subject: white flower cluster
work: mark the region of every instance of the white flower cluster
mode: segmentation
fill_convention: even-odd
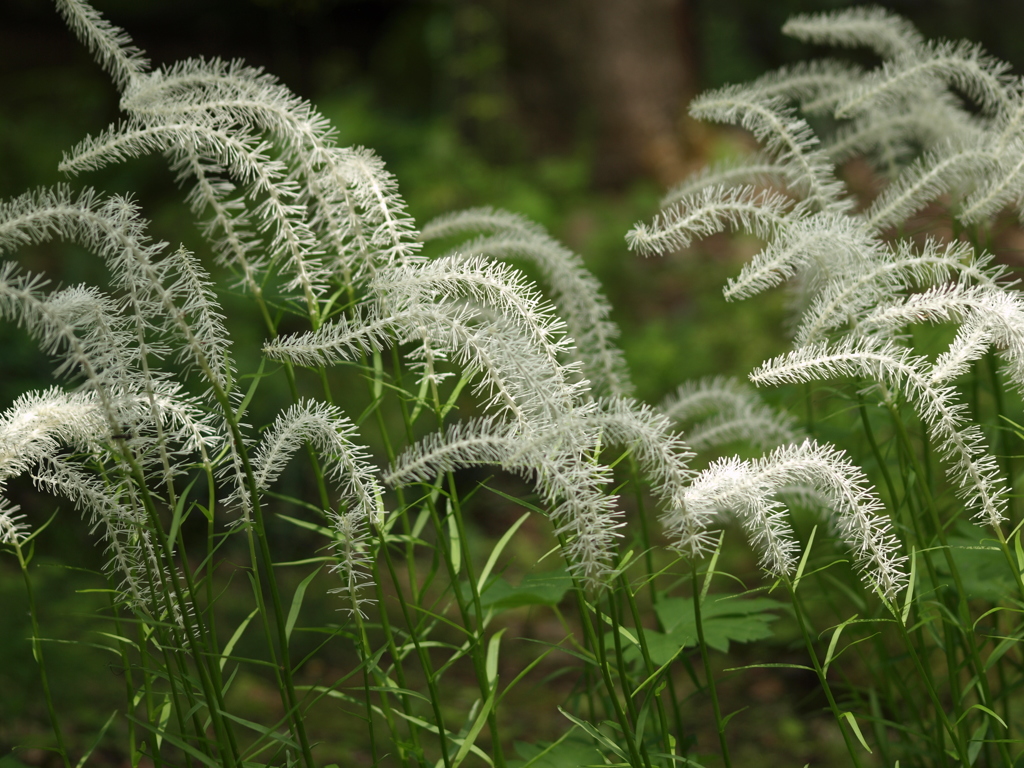
[[[767,244],[726,287],[726,298],[742,299],[787,281],[794,288],[794,349],[751,373],[754,383],[807,382],[845,376],[867,383],[891,406],[904,400],[914,405],[957,490],[976,520],[997,527],[1004,518],[1009,486],[953,384],[991,349],[1005,360],[1004,377],[1019,392],[1024,384],[1024,326],[1019,293],[988,254],[979,253],[965,240],[917,242],[886,237],[928,204],[947,194],[952,202],[950,212],[966,226],[977,225],[1009,205],[1024,212],[1024,82],[1007,74],[1010,68],[971,44],[926,41],[907,21],[877,7],[794,17],[783,31],[809,43],[870,48],[883,60],[873,71],[831,61],[785,68],[746,85],[728,87],[700,96],[690,109],[694,116],[749,128],[764,149],[744,160],[707,169],[665,196],[663,212],[650,223],[639,223],[629,234],[630,247],[643,254],[666,253],[730,225],[749,230]],[[891,181],[867,209],[859,212],[836,173],[837,164],[855,155],[864,155]],[[914,352],[907,329],[917,323],[957,323],[960,329],[948,349],[934,358]],[[772,569],[785,569],[792,558],[787,537],[751,530]],[[717,487],[753,469],[726,461],[712,466],[695,481],[693,488]],[[768,497],[758,502],[743,496],[745,519],[779,525],[779,512]],[[895,556],[861,559],[883,593],[899,582],[881,563],[896,564]],[[828,116],[838,128],[831,137],[818,138],[804,116]],[[685,417],[688,399],[700,400],[700,391],[682,392],[679,407]],[[768,495],[769,488],[747,484]]]

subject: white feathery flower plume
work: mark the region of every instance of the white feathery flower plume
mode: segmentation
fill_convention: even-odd
[[[366,450],[353,441],[358,429],[337,407],[304,399],[281,413],[267,430],[251,458],[257,490],[266,491],[273,484],[292,455],[308,442],[321,460],[325,476],[340,488],[342,511],[328,510],[327,514],[336,535],[334,550],[339,560],[332,570],[341,574],[343,586],[332,591],[343,595],[352,606],[344,609],[362,613],[361,607],[368,599],[360,597],[359,592],[371,583],[367,568],[366,542],[370,532],[382,525],[384,513],[382,491]],[[239,500],[237,494],[229,502]]]
[[[1005,270],[993,264],[991,256],[976,257],[970,244],[958,241],[942,244],[929,238],[919,250],[903,240],[891,246],[879,243],[873,251],[871,260],[856,270],[840,275],[823,286],[802,314],[794,336],[794,347],[825,341],[831,332],[846,326],[851,329],[859,327],[876,306],[892,303],[894,297],[911,288],[938,285],[954,278],[963,283],[993,286],[1002,278]]]
[[[873,7],[847,9],[826,13],[793,15],[782,28],[783,33],[800,40],[817,44],[853,47],[869,47],[886,59],[913,55],[923,48],[925,40],[913,25],[901,17],[885,9]]]
[[[560,361],[572,344],[551,309],[515,270],[481,259],[452,258],[431,262],[398,265],[381,273],[374,282],[378,301],[355,306],[351,319],[341,318],[327,322],[315,331],[272,341],[263,348],[269,357],[306,365],[328,365],[397,343],[418,342],[412,360],[422,362],[422,375],[428,380],[438,375],[432,365],[444,359],[481,376],[475,390],[486,398],[486,407],[503,411],[524,425],[557,421],[587,389],[587,382],[577,376],[579,363]]]
[[[728,225],[737,226],[767,240],[786,228],[794,218],[791,214],[794,204],[792,199],[780,193],[748,186],[729,188],[717,185],[699,188],[696,192],[681,198],[655,217],[651,224],[637,223],[627,234],[626,238],[629,249],[646,256],[663,254],[688,247],[694,239],[703,238],[721,231]]]
[[[680,386],[676,392],[664,400],[658,408],[672,421],[689,425],[685,433],[687,443],[692,449],[700,451],[742,440],[759,449],[765,450],[804,439],[792,416],[772,408],[763,402],[753,388],[743,382],[728,377],[709,377]]]
[[[20,545],[28,534],[29,530],[24,515],[20,513],[20,507],[16,505],[10,505],[8,500],[0,497],[0,544],[9,544]]]
[[[69,27],[87,47],[103,68],[107,70],[118,87],[122,89],[135,79],[143,75],[149,68],[149,63],[142,52],[131,44],[131,39],[124,30],[111,24],[87,3],[80,0],[57,0],[57,7]]]
[[[358,282],[388,264],[416,259],[419,246],[415,238],[415,226],[405,210],[395,182],[375,153],[362,147],[344,148],[336,146],[334,130],[322,114],[263,71],[237,62],[188,60],[134,81],[122,100],[122,107],[145,126],[208,125],[220,132],[215,145],[225,145],[225,130],[237,132],[237,125],[246,126],[255,135],[267,134],[280,153],[280,162],[299,183],[294,189],[297,207],[308,210],[307,224],[323,252],[331,257],[327,266],[332,273]],[[219,178],[222,164],[216,151],[204,151],[202,156],[191,156],[180,147],[172,148],[181,177],[194,176],[198,182],[191,199],[197,211],[207,206],[213,211],[212,228],[222,232],[225,253],[245,251],[244,234],[251,230],[247,211],[227,197],[235,188]]]
[[[514,213],[488,208],[475,208],[443,216],[425,225],[420,239],[427,240],[475,231],[489,233],[463,243],[451,255],[457,252],[493,259],[520,259],[535,264],[549,288],[552,302],[558,315],[565,323],[567,333],[575,342],[575,350],[566,350],[569,358],[581,364],[582,373],[595,394],[626,395],[632,388],[622,354],[615,343],[619,330],[609,319],[611,309],[596,279],[585,267],[581,258],[551,237],[539,226]]]
[[[797,560],[797,545],[784,519],[785,509],[773,498],[783,489],[796,483],[812,486],[833,510],[833,520],[841,540],[853,551],[855,564],[865,581],[887,600],[892,600],[908,580],[903,568],[906,558],[898,554],[898,544],[880,501],[870,488],[864,475],[839,451],[808,440],[798,445],[781,446],[760,460],[744,461],[734,458],[721,459],[699,474],[686,491],[686,503],[691,514],[734,513],[743,525],[762,558],[762,566],[776,577],[794,574]]]
[[[444,432],[429,435],[400,456],[383,480],[393,486],[432,481],[438,474],[469,466],[496,465],[507,471],[532,479],[549,510],[548,514],[555,527],[555,533],[568,539],[566,555],[572,570],[591,586],[600,587],[611,573],[612,549],[622,523],[615,499],[602,489],[611,480],[608,468],[591,460],[586,449],[596,446],[596,433],[584,434],[579,424],[568,421],[560,428],[522,432],[515,423],[503,423],[493,419],[479,419],[455,424]]]
[[[862,377],[884,388],[902,392],[915,407],[928,429],[932,441],[942,458],[952,464],[949,471],[958,486],[958,495],[965,499],[967,507],[975,510],[975,518],[994,527],[1005,519],[1006,489],[995,459],[988,451],[980,427],[967,421],[965,404],[958,402],[955,391],[949,385],[939,385],[932,381],[930,362],[891,342],[875,337],[849,337],[831,346],[824,344],[809,345],[765,362],[749,376],[755,384],[770,384],[804,382],[842,376]]]
[[[84,471],[66,450],[102,459],[104,452],[102,446],[113,441],[104,408],[95,392],[66,393],[55,386],[45,391],[26,393],[0,415],[0,493],[9,478],[31,471],[35,486],[69,498],[81,512],[89,514],[89,523],[93,531],[100,529],[109,558],[105,570],[121,577],[120,591],[134,607],[149,609],[166,600],[153,591],[153,573],[164,573],[164,567],[149,537],[148,522],[137,507],[125,499],[127,484],[100,480],[96,474]],[[2,501],[0,507],[0,535],[22,537],[28,532],[28,524]],[[168,596],[166,604],[176,620],[180,620],[180,609]]]
[[[736,86],[732,85],[699,95],[690,105],[690,114],[695,118],[740,125],[751,132],[764,147],[764,151],[792,169],[798,193],[812,210],[849,211],[853,202],[843,197],[845,190],[844,186],[834,175],[834,168],[809,125],[795,114],[782,97],[762,94],[756,86]]]
[[[892,59],[886,60],[879,69],[867,74],[858,85],[850,90],[836,111],[836,117],[848,117],[870,107],[885,108],[898,105],[918,93],[931,91],[936,83],[949,84],[974,100],[986,114],[995,116],[1004,115],[1011,111],[1013,102],[1020,96],[1014,92],[1012,82],[1007,75],[1010,66],[987,55],[980,46],[964,41],[928,41]]]
[[[889,335],[906,325],[923,322],[936,323],[958,321],[962,324],[952,344],[935,362],[930,378],[934,385],[944,385],[965,373],[969,364],[980,358],[991,347],[998,349],[1007,363],[1011,381],[1019,392],[1024,392],[1024,301],[1019,294],[993,285],[968,286],[959,282],[934,287],[922,293],[910,295],[902,301],[882,304],[862,319],[859,330],[864,333],[880,330]]]

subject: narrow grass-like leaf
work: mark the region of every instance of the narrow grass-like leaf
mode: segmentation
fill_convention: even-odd
[[[89,758],[99,745],[114,719],[118,713],[116,709],[101,728],[93,742],[87,750],[83,754],[75,768],[84,768]]]
[[[913,602],[914,593],[916,582],[916,547],[912,547],[909,559],[910,561],[910,570],[907,589],[904,599],[904,605],[901,614],[900,620],[905,626],[908,619]]]
[[[568,712],[562,707],[558,707],[559,711],[572,722],[581,728],[599,744],[617,756],[628,764],[628,758],[626,752],[613,740],[592,724],[573,715]]]
[[[292,631],[298,618],[307,588],[312,580],[317,576],[321,568],[318,568],[305,577],[296,588],[289,610],[285,626],[285,631],[286,637],[290,639]]]
[[[253,609],[245,619],[238,626],[221,653],[220,668],[222,671],[234,648],[249,624],[259,611],[258,607]]]
[[[872,750],[866,741],[852,712],[846,711],[847,712],[842,712],[840,716],[845,719],[848,724],[860,743],[868,753],[872,753]]]
[[[838,641],[843,630],[850,624],[856,621],[856,615],[838,625],[833,632],[822,666],[824,674],[827,674],[830,665],[834,657]]]
[[[495,694],[493,690],[477,714],[477,715],[472,725],[463,740],[458,751],[452,761],[452,768],[456,768],[463,762],[475,745],[476,740],[487,721],[494,703]]]
[[[485,666],[486,681],[492,688],[496,686],[498,675],[498,660],[501,638],[508,628],[502,628],[491,637],[488,643]]]
[[[483,569],[482,569],[477,582],[477,591],[482,592],[485,584],[500,554],[511,540],[515,533],[531,514],[528,512],[522,515],[502,536],[493,548]]]
[[[802,577],[812,549],[817,529],[817,524],[812,529],[808,542],[805,548],[795,572],[793,579],[793,589],[796,590]]]

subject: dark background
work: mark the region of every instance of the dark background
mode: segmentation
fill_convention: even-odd
[[[632,224],[653,216],[662,191],[689,171],[742,144],[735,134],[684,119],[686,99],[703,89],[751,79],[776,66],[824,54],[781,36],[780,27],[793,13],[829,10],[850,4],[824,0],[96,0],[97,9],[128,32],[157,66],[194,56],[242,58],[273,73],[297,93],[313,100],[337,128],[339,143],[371,146],[385,159],[418,221],[471,205],[505,206],[541,222],[583,257],[606,288],[640,398],[655,402],[687,378],[712,374],[742,375],[785,347],[785,301],[779,292],[738,304],[724,303],[719,288],[758,247],[750,238],[710,238],[682,259],[642,260],[627,251],[622,237]],[[0,200],[65,180],[56,168],[62,152],[119,119],[117,91],[46,0],[2,0],[0,9]],[[23,586],[8,557],[0,566],[0,768],[7,747],[49,738],[29,646]],[[1016,0],[908,0],[881,3],[911,19],[928,38],[974,39],[994,55],[1024,70],[1024,4]],[[59,562],[97,569],[103,556],[76,516],[62,516],[39,547],[53,558],[35,577],[45,605],[45,631],[55,637],[73,636],[85,620],[77,573]],[[204,246],[161,157],[135,160],[71,182],[131,194],[143,205],[153,236],[201,252]],[[50,385],[52,365],[19,328],[0,324],[0,410],[28,389]],[[12,256],[56,283],[102,282],[100,260],[58,243]],[[86,685],[65,685],[60,693],[88,739],[99,730],[108,715],[93,687],[120,685],[113,673]],[[98,663],[67,651],[48,656],[54,679],[69,680]],[[46,497],[32,510],[34,527],[54,511],[56,503]],[[244,298],[222,295],[229,314],[245,312]],[[24,764],[47,766],[48,754],[20,756]],[[18,486],[28,499],[30,483]]]
[[[667,184],[682,176],[701,149],[701,138],[679,120],[687,97],[705,88],[742,80],[808,55],[806,47],[780,35],[780,26],[791,14],[850,6],[837,0],[354,0],[107,0],[96,5],[112,22],[126,29],[157,65],[196,55],[240,58],[273,72],[298,93],[314,100],[359,91],[373,109],[415,124],[444,117],[452,122],[460,138],[481,151],[493,164],[513,163],[588,146],[592,183],[599,188],[619,188],[642,176]],[[5,97],[0,122],[2,133],[0,191],[9,194],[44,180],[12,138],[25,136],[26,121],[44,119],[71,127],[77,137],[116,118],[115,95],[87,54],[64,27],[50,3],[33,0],[6,0],[0,30],[0,81]],[[1024,4],[1010,0],[891,0],[880,4],[910,18],[927,37],[967,38],[981,43],[992,55],[1013,62],[1024,60]],[[27,132],[42,139],[58,126]],[[378,137],[378,150],[387,152],[388,137]]]
[[[191,56],[239,58],[270,71],[297,93],[312,100],[337,129],[339,144],[370,146],[384,158],[417,221],[476,204],[508,208],[539,222],[584,257],[609,294],[640,396],[657,400],[685,378],[731,371],[741,375],[780,349],[783,306],[763,302],[756,311],[722,302],[719,288],[747,256],[742,243],[703,242],[685,264],[635,258],[626,251],[623,236],[635,222],[653,216],[663,190],[711,160],[750,148],[737,131],[697,123],[684,117],[690,96],[721,84],[749,80],[777,66],[824,55],[853,56],[872,64],[864,51],[817,50],[781,35],[780,27],[794,13],[826,11],[852,5],[836,0],[243,0],[97,0],[97,8],[132,37],[158,67]],[[5,0],[0,19],[0,199],[18,195],[30,188],[67,181],[56,169],[63,152],[119,119],[117,90],[63,23],[52,4],[41,0]],[[928,38],[972,39],[1020,71],[1024,56],[1024,3],[1008,0],[890,0],[881,4],[911,19]],[[133,161],[70,182],[134,196],[152,223],[152,235],[203,254],[204,245],[161,157]],[[0,328],[0,342],[7,351],[7,369],[0,381],[0,402],[8,402],[31,386],[40,361]],[[48,246],[22,255],[58,283],[97,280],[89,258],[70,259]]]

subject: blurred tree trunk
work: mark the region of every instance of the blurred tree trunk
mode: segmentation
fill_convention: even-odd
[[[596,141],[596,182],[603,186],[619,186],[640,175],[653,177],[666,186],[682,178],[688,165],[681,120],[684,106],[695,86],[693,44],[686,0],[505,0],[504,15],[507,20],[509,81],[524,124],[539,127],[541,140],[565,145],[579,137],[581,128],[589,131]]]

